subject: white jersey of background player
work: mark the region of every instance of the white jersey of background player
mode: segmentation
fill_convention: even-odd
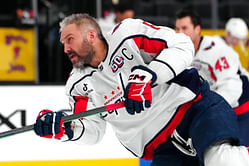
[[[234,51],[232,47],[228,46],[223,38],[219,36],[212,37],[208,36],[202,36],[198,51],[196,52],[194,60],[192,64],[194,66],[198,69],[200,75],[204,77],[210,84],[211,89],[215,91],[226,99],[228,102],[234,109],[238,117],[238,120],[240,131],[241,144],[249,146],[249,125],[248,127],[249,119],[249,89],[248,73],[242,66],[240,62],[238,54]]]
[[[176,34],[173,30],[166,27],[155,26],[141,20],[127,19],[116,26],[105,41],[97,30],[96,21],[87,15],[81,14],[66,17],[61,24],[61,41],[64,45],[64,50],[76,68],[80,64],[78,60],[88,50],[94,53],[94,58],[89,65],[73,70],[66,84],[66,92],[69,97],[73,112],[85,111],[89,109],[121,101],[125,98],[125,108],[108,113],[104,113],[78,120],[72,125],[73,135],[70,140],[85,144],[94,144],[101,140],[105,132],[106,121],[111,124],[116,135],[122,144],[136,156],[146,159],[153,159],[152,165],[159,166],[167,164],[172,165],[178,164],[186,161],[192,166],[194,161],[197,165],[205,162],[206,166],[213,166],[213,162],[226,166],[237,163],[241,166],[245,166],[249,161],[248,150],[244,147],[230,145],[237,142],[237,130],[234,112],[222,97],[209,90],[207,82],[200,80],[196,69],[186,69],[191,63],[194,51],[192,43],[188,37],[183,34]],[[37,118],[37,122],[34,126],[36,133],[41,136],[54,135],[53,131],[48,131],[47,124],[42,122],[45,116],[45,122],[52,120],[51,125],[58,126],[60,120],[56,113],[49,112],[41,115]],[[153,99],[150,108],[138,109],[126,101],[131,101],[135,104],[147,96],[144,92],[149,93],[148,98]],[[161,149],[166,153],[161,158]],[[63,132],[57,138],[62,137],[64,129],[59,129]],[[232,153],[237,157],[228,158]],[[136,90],[141,84],[143,88]],[[167,155],[169,151],[174,155]],[[81,41],[82,38],[89,41]],[[46,130],[48,134],[42,134]],[[174,160],[181,156],[185,157]],[[226,159],[222,161],[221,156]],[[87,35],[82,37],[82,33]],[[148,84],[152,81],[151,86]],[[77,24],[85,22],[85,24]]]
[[[201,30],[200,19],[197,13],[192,11],[184,10],[177,14],[176,25],[176,31],[184,33],[191,37],[192,42],[194,43],[195,49],[195,56],[192,65],[196,67],[202,77],[208,81],[212,89],[219,94],[224,97],[233,108],[238,118],[238,122],[240,130],[240,134],[241,144],[249,146],[249,125],[248,127],[249,119],[249,86],[248,73],[241,65],[238,54],[233,50],[233,48],[226,44],[224,38],[217,36],[201,36],[200,34]],[[238,25],[236,28],[236,21],[233,25],[238,32]],[[228,37],[226,34],[225,39]],[[244,28],[242,28],[244,34]]]
[[[197,68],[201,76],[205,79],[210,83],[210,87],[226,99],[230,103],[232,107],[236,107],[239,105],[238,100],[242,93],[242,81],[238,72],[241,66],[238,55],[232,48],[225,44],[224,40],[218,36],[214,37],[208,36],[202,36],[199,48],[195,54],[195,57],[192,65]]]

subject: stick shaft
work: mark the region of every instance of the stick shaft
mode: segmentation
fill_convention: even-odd
[[[100,107],[86,111],[77,113],[70,115],[62,117],[63,122],[68,122],[77,119],[83,118],[89,116],[108,111],[117,110],[115,109],[123,108],[124,106],[124,102],[118,102],[120,103],[116,103]],[[16,134],[23,133],[27,131],[33,130],[34,126],[34,124],[32,125],[30,125],[19,128],[14,129],[3,132],[0,133],[0,138],[5,138],[3,137],[11,136]]]
[[[35,125],[29,125],[27,126],[26,126],[19,128],[14,129],[3,132],[0,133],[0,138],[1,138],[14,135],[20,133],[22,133],[28,131],[33,130],[34,126]]]
[[[62,117],[63,122],[68,122],[73,120],[78,119],[89,116],[104,112],[106,112],[107,110],[107,112],[121,108],[125,107],[124,106],[124,102],[120,102],[112,104],[111,104],[104,106],[100,107],[90,110],[82,112],[77,113],[70,115]]]

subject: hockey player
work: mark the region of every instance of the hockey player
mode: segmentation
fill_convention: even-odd
[[[241,144],[249,146],[249,87],[248,74],[246,70],[241,66],[238,54],[234,51],[232,47],[228,46],[223,38],[219,36],[200,36],[201,28],[200,17],[194,11],[188,10],[182,10],[177,14],[176,25],[176,32],[180,33],[180,32],[184,33],[189,36],[192,40],[194,44],[195,50],[195,56],[192,65],[198,69],[200,75],[209,82],[211,89],[215,91],[219,94],[224,97],[233,108],[237,115],[239,126],[240,132]]]
[[[133,0],[119,0],[117,4],[113,4],[114,11],[110,11],[110,13],[106,16],[103,18],[98,19],[97,21],[101,29],[102,33],[105,38],[106,34],[106,33],[110,31],[112,27],[119,23],[123,20],[129,18],[133,18],[135,14],[135,12],[133,4]]]
[[[247,39],[248,33],[248,28],[246,23],[243,19],[234,17],[235,18],[230,18],[227,22],[225,28],[225,34],[224,38],[227,44],[231,46],[240,45],[244,46],[245,43]]]
[[[235,17],[231,17],[227,22],[225,26],[225,33],[224,38],[226,42],[229,46],[233,47],[235,51],[239,54],[239,58],[242,66],[243,67],[248,71],[249,71],[249,67],[248,48],[249,41],[248,38],[248,28],[246,22],[241,18]]]
[[[111,124],[117,137],[122,144],[137,157],[149,160],[153,159],[152,166],[178,166],[182,165],[189,166],[197,166],[201,165],[212,166],[216,165],[223,166],[248,166],[249,160],[248,151],[246,147],[238,145],[236,116],[229,104],[219,95],[209,89],[209,85],[200,79],[196,69],[185,69],[192,62],[194,50],[191,40],[185,34],[177,34],[170,28],[159,26],[155,26],[142,20],[127,19],[118,24],[107,37],[103,38],[100,28],[95,19],[86,14],[72,14],[64,19],[60,24],[61,36],[60,40],[64,45],[64,50],[73,64],[74,68],[66,84],[66,90],[73,112],[87,111],[89,109],[125,100],[125,108],[84,118],[62,126],[61,119],[62,113],[47,111],[41,111],[34,126],[36,134],[43,137],[71,140],[83,144],[94,144],[100,141],[105,132],[106,121]]]

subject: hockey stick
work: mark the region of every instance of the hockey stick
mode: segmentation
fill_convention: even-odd
[[[104,106],[93,109],[87,111],[81,112],[66,116],[62,117],[62,119],[64,123],[67,122],[77,119],[78,119],[89,116],[104,112],[107,112],[121,108],[125,107],[124,106],[124,102],[119,102],[117,103],[111,104]],[[0,133],[0,138],[4,138],[5,137],[14,135],[28,131],[33,130],[34,126],[34,123],[33,125],[23,126],[25,127],[18,128],[11,130],[3,132]]]

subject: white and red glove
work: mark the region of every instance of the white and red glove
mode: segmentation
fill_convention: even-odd
[[[131,69],[132,73],[130,75],[128,80],[128,84],[125,90],[124,97],[126,98],[125,102],[125,106],[128,113],[131,114],[139,113],[144,110],[144,106],[148,109],[151,105],[152,101],[152,97],[151,86],[156,80],[156,73],[144,66],[140,65],[136,66]]]
[[[50,110],[43,110],[41,111],[40,111],[37,117],[36,122],[34,125],[34,130],[37,135],[42,137],[49,138],[67,140],[71,140],[73,137],[73,131],[71,128],[71,122],[63,123],[62,117],[65,116],[63,112],[54,112]]]

